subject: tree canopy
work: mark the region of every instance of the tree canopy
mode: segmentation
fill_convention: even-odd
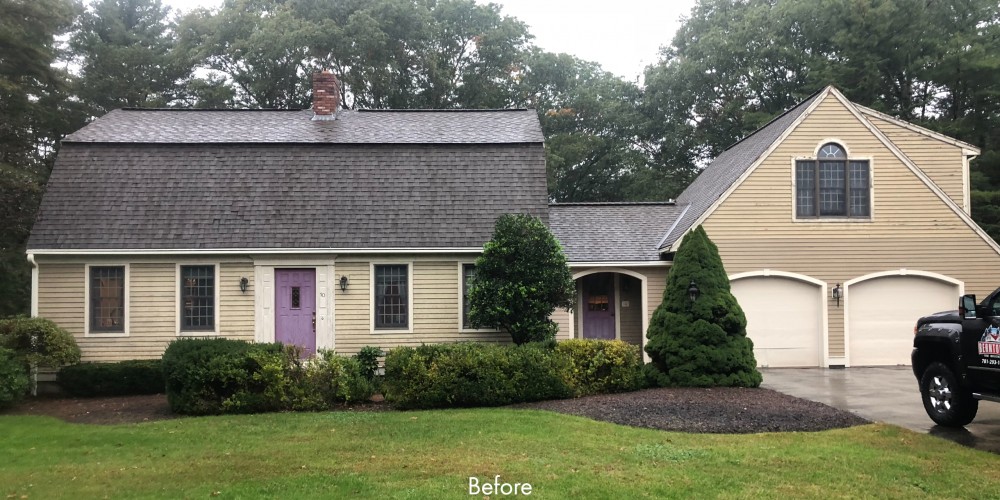
[[[175,12],[153,0],[0,0],[0,193],[5,201],[0,213],[0,315],[26,311],[28,276],[23,247],[60,138],[115,107],[301,108],[310,106],[309,73],[327,68],[342,78],[343,105],[352,108],[484,108],[529,107],[537,110],[545,137],[550,199],[554,201],[645,201],[675,198],[713,157],[792,105],[826,85],[834,84],[853,101],[977,145],[983,152],[972,164],[973,216],[995,238],[1000,238],[1000,7],[995,0],[928,1],[917,0],[700,0],[639,82],[625,80],[602,69],[599,64],[535,47],[529,28],[520,20],[502,14],[498,6],[467,0],[225,0],[220,8]]]

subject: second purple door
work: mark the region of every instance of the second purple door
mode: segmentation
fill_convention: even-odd
[[[316,349],[316,329],[315,269],[275,269],[275,305],[276,309],[275,324],[275,341],[287,344],[296,345],[302,348],[304,356],[312,356]]]
[[[582,316],[583,328],[583,338],[594,339],[616,339],[614,281],[612,273],[599,273],[582,277],[583,307]]]

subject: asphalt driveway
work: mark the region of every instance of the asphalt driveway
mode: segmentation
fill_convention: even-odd
[[[918,385],[910,367],[862,367],[841,369],[809,368],[775,368],[761,369],[763,376],[763,387],[801,398],[819,402],[854,413],[869,420],[885,422],[948,439],[967,446],[1000,454],[1000,403],[981,402],[976,419],[964,429],[955,429],[938,426],[926,415],[921,402]]]

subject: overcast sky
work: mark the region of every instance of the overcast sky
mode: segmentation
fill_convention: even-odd
[[[687,16],[696,0],[615,0],[609,1],[583,0],[500,0],[492,2],[503,5],[503,14],[515,17],[528,24],[538,46],[550,52],[565,52],[586,60],[596,61],[606,69],[630,80],[636,80],[645,66],[656,61],[659,47],[669,44],[680,23],[681,16]],[[195,7],[218,7],[223,0],[161,0],[177,10],[187,11]]]

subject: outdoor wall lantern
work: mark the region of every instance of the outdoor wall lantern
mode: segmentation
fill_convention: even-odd
[[[248,286],[249,282],[247,277],[241,277],[239,284],[241,292],[246,293]]]
[[[687,290],[689,298],[692,302],[696,301],[700,294],[700,290],[696,284],[694,280],[691,280],[689,286]]]
[[[345,293],[348,285],[348,278],[346,275],[342,275],[339,280],[340,289]]]
[[[833,297],[836,301],[838,308],[840,304],[840,300],[843,295],[843,291],[840,282],[831,291]]]

